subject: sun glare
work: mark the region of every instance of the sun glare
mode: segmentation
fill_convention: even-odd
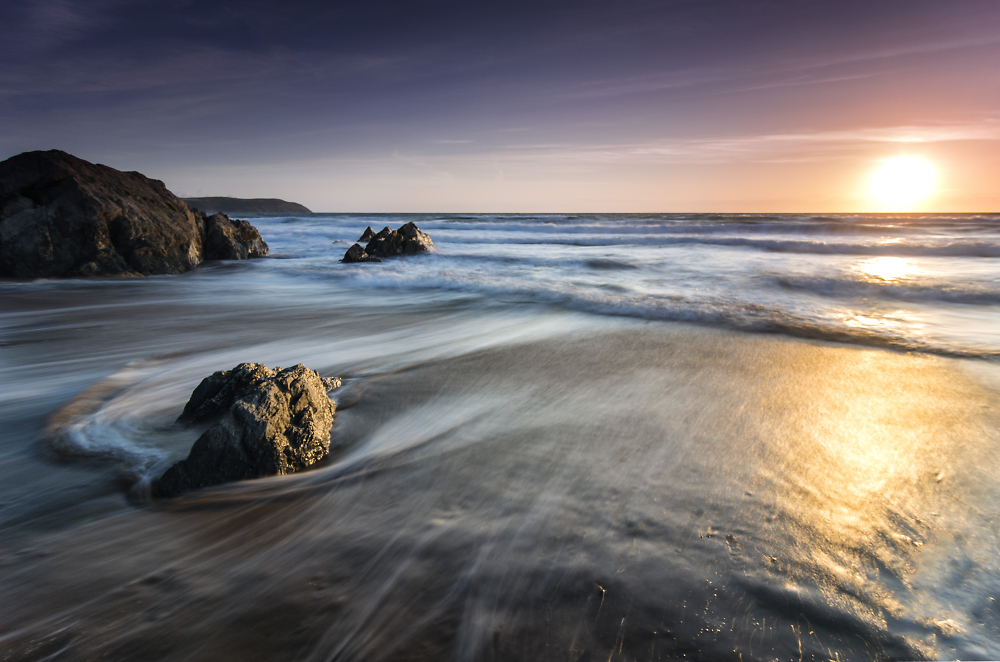
[[[871,180],[871,192],[876,199],[892,211],[907,211],[933,193],[936,176],[935,168],[926,160],[918,157],[903,156],[886,160],[874,173]]]
[[[918,271],[915,265],[907,259],[896,257],[883,256],[863,261],[857,265],[857,269],[862,273],[866,280],[882,281],[889,282],[902,280],[915,275]]]

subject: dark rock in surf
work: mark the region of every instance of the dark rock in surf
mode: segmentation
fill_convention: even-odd
[[[206,220],[168,190],[163,183],[136,172],[121,172],[105,165],[93,164],[58,150],[25,152],[0,163],[0,276],[20,278],[103,276],[133,276],[155,274],[176,274],[195,268],[205,259]],[[246,244],[248,256],[260,255],[263,242],[258,238]],[[247,230],[241,225],[231,233],[242,241]]]
[[[433,244],[429,236],[421,231],[413,222],[408,222],[395,231],[387,227],[375,235],[369,242],[365,249],[366,254],[383,257],[411,254],[428,251],[433,248]]]
[[[382,262],[380,258],[369,255],[359,244],[354,243],[347,251],[341,261],[345,263],[368,262]]]
[[[360,245],[356,244],[350,248],[342,261],[345,262],[374,261],[369,259],[357,259],[366,257],[382,258],[426,252],[433,249],[433,243],[430,237],[419,229],[413,222],[408,222],[397,230],[393,230],[388,226],[370,238],[360,255],[355,248],[360,249]],[[359,241],[363,241],[371,230],[370,226]]]
[[[18,277],[47,277],[179,273],[195,267],[201,262],[203,229],[201,221],[187,205],[167,191],[163,183],[133,172],[124,173],[105,166],[92,164],[60,151],[22,153],[0,164],[0,275]]]
[[[367,242],[371,240],[371,239],[375,237],[375,233],[371,227],[372,226],[368,226],[363,233],[357,242]]]
[[[293,473],[316,463],[328,455],[335,406],[326,393],[340,385],[339,379],[325,379],[300,364],[290,368],[272,370],[261,364],[243,363],[228,371],[217,372],[203,380],[192,394],[178,421],[184,423],[215,422],[194,444],[187,458],[175,464],[153,483],[152,492],[154,497],[172,497],[194,489],[245,479]]]
[[[264,257],[268,256],[269,248],[253,225],[244,220],[231,219],[222,212],[204,218],[205,232],[204,255],[205,259],[233,260]]]

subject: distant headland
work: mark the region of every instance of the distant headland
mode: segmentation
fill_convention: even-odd
[[[185,202],[203,212],[220,212],[228,214],[257,213],[312,213],[309,209],[300,204],[272,198],[261,198],[247,199],[228,197],[201,197],[197,198],[182,198]]]

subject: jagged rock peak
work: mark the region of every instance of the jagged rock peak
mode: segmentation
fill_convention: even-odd
[[[377,258],[407,255],[433,250],[433,243],[430,237],[419,229],[413,222],[408,222],[397,230],[393,230],[388,226],[376,234],[372,234],[371,227],[367,228],[359,241],[363,241],[371,234],[366,246],[362,249],[360,244],[355,244],[350,247],[342,260],[344,262],[356,262],[381,261]]]

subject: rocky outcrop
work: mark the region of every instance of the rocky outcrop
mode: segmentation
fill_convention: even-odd
[[[346,251],[345,255],[342,259],[342,262],[348,263],[365,262],[382,262],[380,258],[370,255],[359,244],[355,243]]]
[[[365,252],[376,257],[386,257],[411,254],[429,251],[434,248],[430,237],[424,233],[412,222],[408,222],[395,231],[387,227],[375,235],[367,244]]]
[[[59,150],[26,152],[0,163],[0,276],[20,278],[174,274],[190,270],[205,260],[206,220],[166,189],[164,183],[135,172],[122,172],[109,167],[88,162]],[[248,258],[266,252],[266,246],[254,229],[254,237],[245,245]],[[234,226],[228,238],[234,240],[249,234],[243,226]],[[243,252],[230,244],[227,255]],[[215,234],[226,235],[227,229],[220,225]]]
[[[231,219],[223,213],[218,213],[204,218],[205,231],[204,256],[206,260],[231,260],[266,257],[269,251],[268,245],[264,242],[256,228],[246,220]]]
[[[221,212],[231,214],[260,213],[264,214],[301,213],[312,213],[309,209],[300,204],[272,198],[257,198],[249,199],[226,197],[202,197],[198,198],[183,198],[190,206],[213,213]]]
[[[217,372],[203,380],[192,394],[178,421],[188,424],[216,421],[195,442],[187,458],[173,465],[151,486],[154,497],[172,497],[194,489],[245,479],[292,473],[316,463],[328,454],[335,407],[326,392],[340,385],[339,380],[324,379],[301,364],[290,368],[272,370],[261,364],[243,363],[228,371]]]
[[[419,229],[413,222],[408,222],[397,230],[393,230],[388,226],[375,235],[369,226],[358,241],[369,241],[363,249],[358,242],[350,247],[342,260],[344,262],[356,262],[381,261],[379,258],[413,254],[433,250],[433,243],[430,237]]]

